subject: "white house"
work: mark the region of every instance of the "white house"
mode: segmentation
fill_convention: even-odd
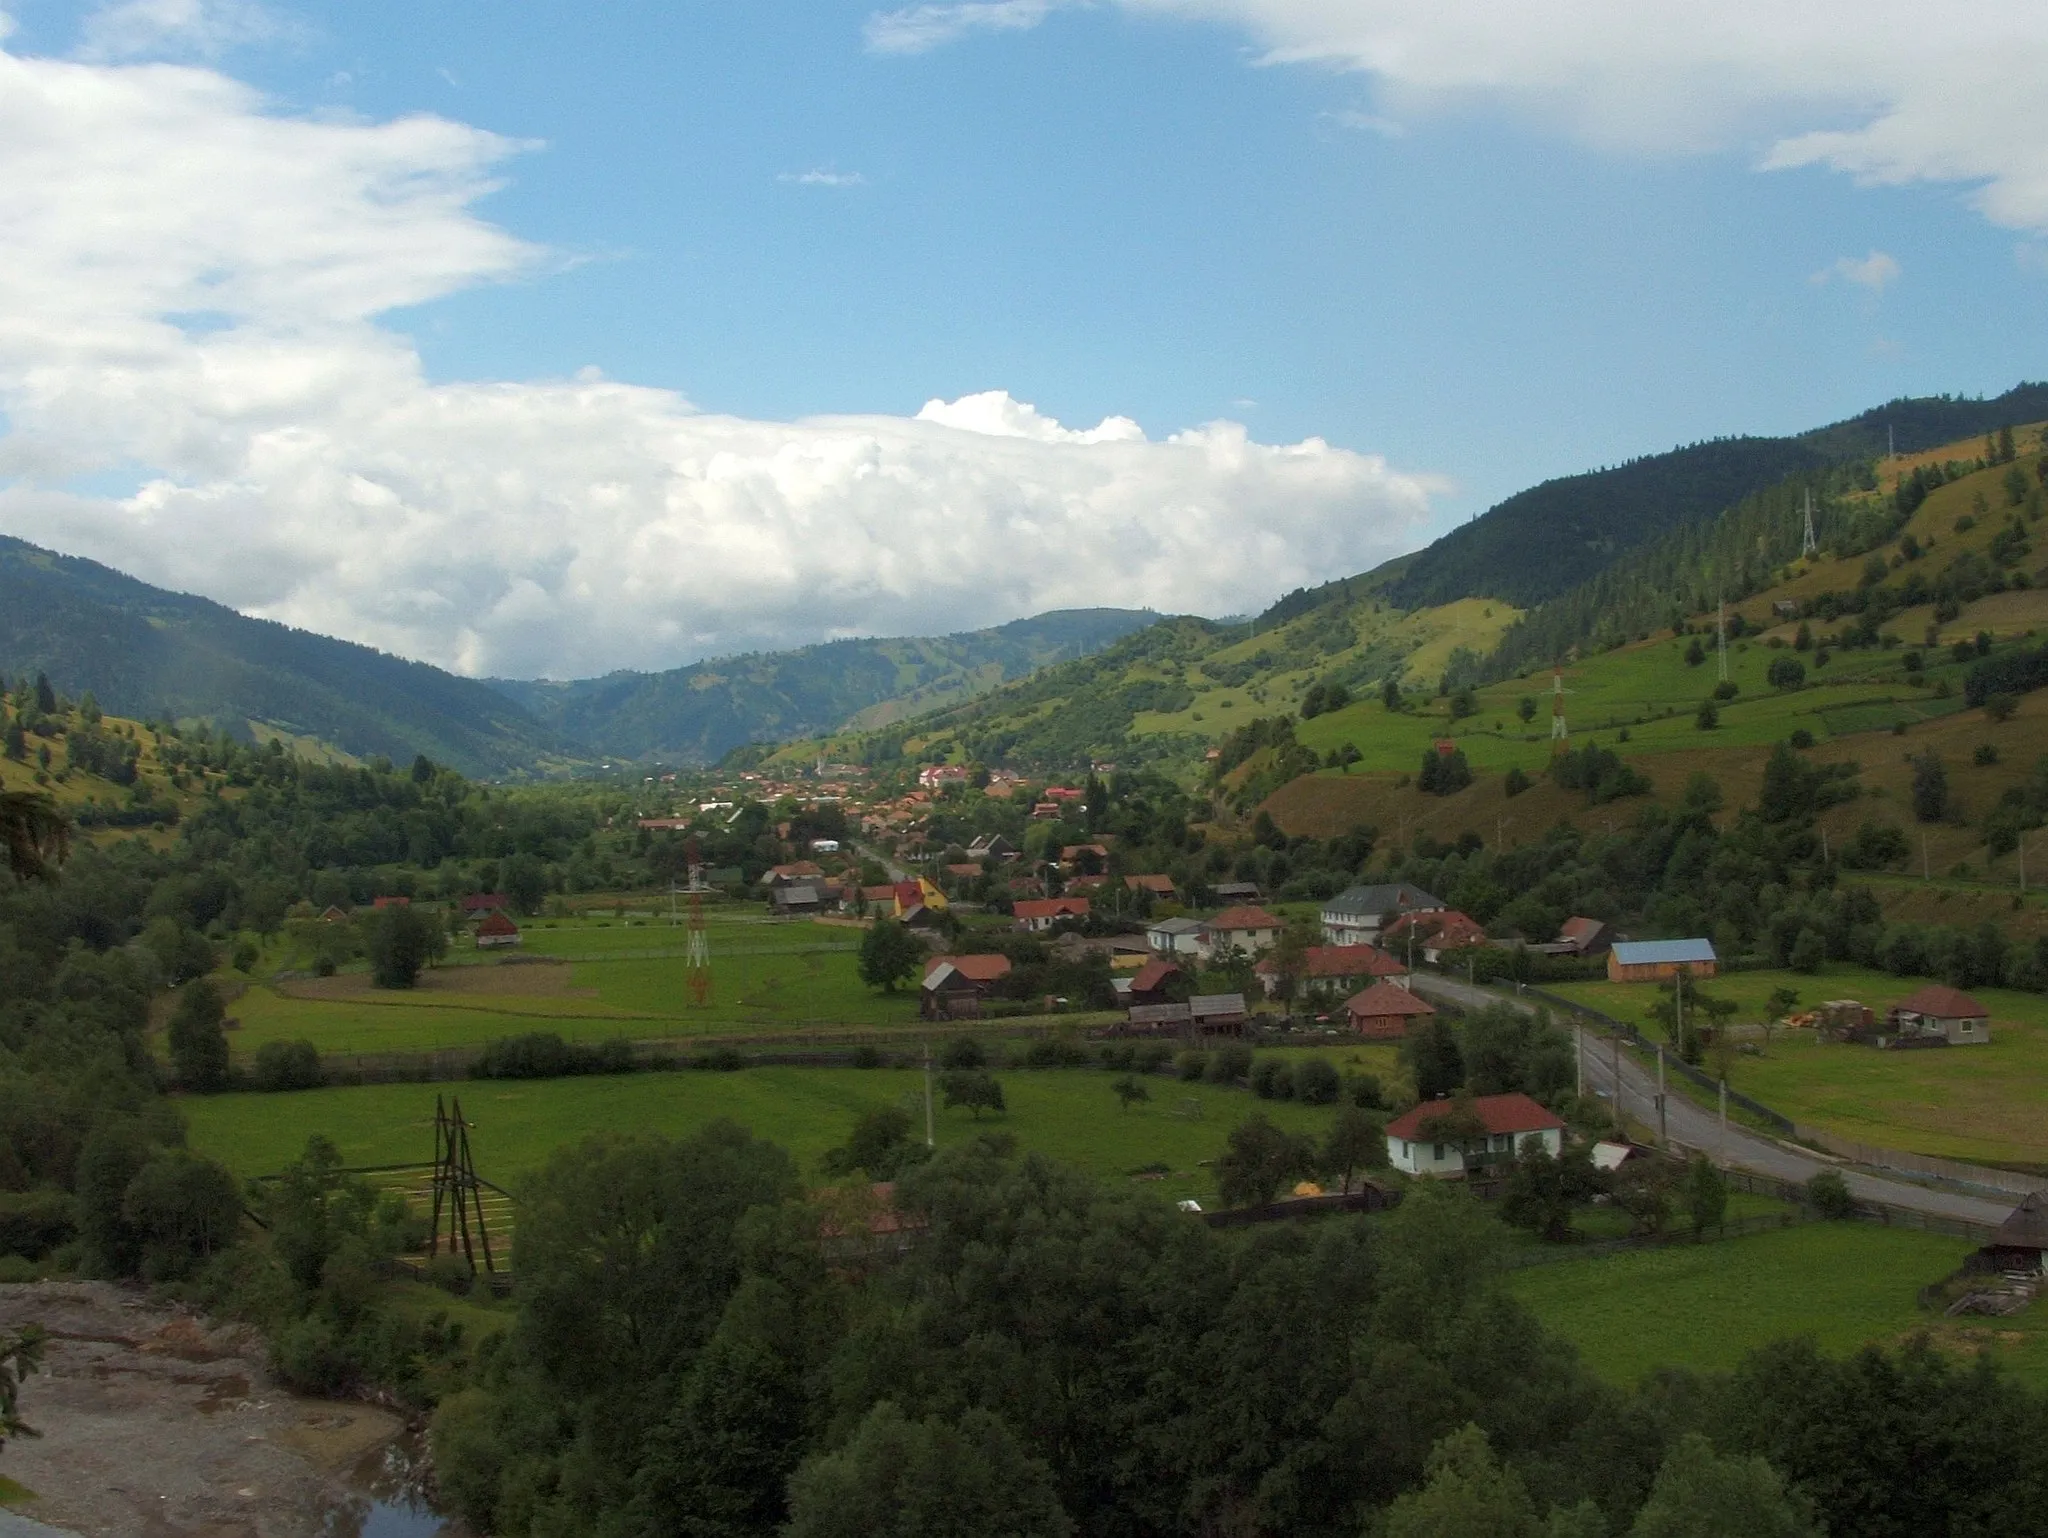
[[[1390,1166],[1411,1175],[1459,1176],[1486,1165],[1509,1162],[1526,1147],[1541,1146],[1554,1158],[1561,1154],[1564,1122],[1525,1094],[1509,1094],[1477,1097],[1467,1102],[1440,1100],[1423,1102],[1389,1123],[1386,1130]],[[1444,1139],[1436,1123],[1468,1108],[1484,1131],[1481,1137]]]
[[[1354,886],[1325,902],[1319,915],[1327,942],[1334,947],[1374,943],[1394,918],[1407,913],[1444,911],[1447,904],[1417,886],[1403,883]]]
[[[1226,951],[1234,947],[1250,955],[1257,955],[1272,947],[1277,941],[1283,927],[1282,920],[1256,906],[1237,906],[1226,909],[1206,921],[1207,945],[1211,953]]]
[[[1182,917],[1154,921],[1146,930],[1147,943],[1156,954],[1163,956],[1199,956],[1204,952],[1207,940],[1207,927],[1198,920]]]

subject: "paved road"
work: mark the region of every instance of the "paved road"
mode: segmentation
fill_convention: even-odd
[[[1840,1167],[1730,1122],[1724,1132],[1717,1114],[1697,1105],[1672,1086],[1665,1099],[1668,1133],[1671,1139],[1704,1150],[1715,1162],[1761,1175],[1801,1183],[1822,1170]],[[1846,1183],[1856,1198],[1918,1212],[1995,1226],[2010,1215],[2014,1202],[1988,1199],[1841,1168]],[[1619,1107],[1643,1124],[1655,1127],[1655,1074],[1623,1051],[1619,1060]],[[1616,1094],[1615,1056],[1608,1036],[1580,1027],[1577,1033],[1587,1086],[1612,1096]],[[1532,1011],[1535,1005],[1449,979],[1417,973],[1416,991],[1469,1009],[1504,1002]]]

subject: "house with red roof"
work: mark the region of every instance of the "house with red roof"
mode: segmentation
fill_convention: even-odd
[[[1371,945],[1353,945],[1308,947],[1299,979],[1308,985],[1350,991],[1381,980],[1407,987],[1411,972],[1404,961]],[[1270,954],[1257,963],[1254,970],[1261,979],[1269,997],[1278,989],[1280,969]]]
[[[1126,1000],[1130,1005],[1152,1005],[1168,1002],[1165,990],[1168,980],[1182,975],[1182,969],[1172,962],[1161,959],[1153,959],[1145,962],[1131,978]]]
[[[1212,954],[1235,947],[1253,955],[1262,953],[1276,943],[1283,926],[1281,920],[1256,906],[1236,906],[1224,910],[1206,921],[1207,947]]]
[[[1090,900],[1085,897],[1057,897],[1038,899],[1020,899],[1013,904],[1013,917],[1017,928],[1033,932],[1046,932],[1059,919],[1085,919],[1091,910]]]
[[[1887,1013],[1887,1025],[1898,1045],[1917,1045],[1944,1042],[1950,1045],[1990,1044],[1988,1012],[1976,999],[1954,988],[1940,984],[1929,984],[1896,1003]]]
[[[1154,897],[1170,900],[1178,894],[1171,876],[1161,873],[1125,875],[1123,881],[1127,890],[1150,892]]]
[[[1423,1102],[1387,1124],[1386,1133],[1390,1166],[1411,1175],[1458,1176],[1492,1165],[1510,1161],[1525,1148],[1539,1145],[1555,1158],[1562,1152],[1564,1122],[1526,1094],[1513,1093],[1454,1100],[1445,1099]]]
[[[1409,989],[1387,981],[1375,981],[1346,1002],[1346,1015],[1352,1029],[1365,1039],[1377,1041],[1397,1041],[1405,1038],[1413,1025],[1434,1016],[1435,1009]]]
[[[1483,927],[1460,910],[1446,910],[1404,914],[1386,927],[1381,936],[1381,943],[1390,949],[1405,952],[1412,932],[1416,951],[1431,964],[1440,963],[1447,954],[1491,943]]]
[[[1583,916],[1572,916],[1560,927],[1555,944],[1563,953],[1582,957],[1600,954],[1611,948],[1613,936],[1612,926],[1600,920]]]
[[[509,946],[518,946],[523,941],[516,923],[501,909],[494,909],[485,915],[477,928],[475,939],[476,947],[481,949]]]

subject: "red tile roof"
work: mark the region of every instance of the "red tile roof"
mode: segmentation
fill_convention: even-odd
[[[1228,931],[1278,929],[1282,927],[1282,921],[1259,907],[1247,906],[1229,907],[1205,922],[1211,933]]]
[[[1013,904],[1014,915],[1020,919],[1053,919],[1061,917],[1084,917],[1090,912],[1090,901],[1084,897],[1061,897],[1042,899],[1020,899]]]
[[[1128,890],[1148,890],[1157,895],[1170,896],[1174,894],[1176,889],[1170,876],[1162,874],[1140,874],[1124,876],[1124,884]]]
[[[1141,967],[1132,977],[1131,990],[1134,994],[1144,994],[1154,992],[1162,985],[1166,978],[1179,972],[1180,968],[1168,961],[1153,960]]]
[[[1988,1018],[1988,1011],[1969,995],[1946,985],[1930,984],[1901,1000],[1893,1007],[1899,1011],[1947,1019],[1970,1018]]]
[[[1339,978],[1359,976],[1390,977],[1405,975],[1410,970],[1403,962],[1372,945],[1359,945],[1310,947],[1305,951],[1305,975],[1309,978]],[[1263,975],[1270,975],[1278,970],[1278,965],[1270,955],[1261,959],[1254,970]]]
[[[1509,1094],[1477,1097],[1469,1102],[1470,1107],[1489,1135],[1516,1134],[1563,1128],[1563,1121],[1525,1094]],[[1387,1135],[1405,1140],[1418,1140],[1424,1121],[1451,1112],[1457,1103],[1446,1098],[1421,1103],[1387,1124]]]
[[[972,954],[968,955],[941,955],[932,957],[926,968],[927,977],[941,965],[949,963],[967,979],[977,982],[991,982],[1008,974],[1012,964],[1009,957],[999,954]]]
[[[491,910],[478,926],[477,933],[481,936],[492,936],[515,935],[519,933],[517,925],[501,910]]]
[[[1377,981],[1348,1000],[1346,1008],[1352,1015],[1367,1017],[1398,1015],[1428,1015],[1436,1013],[1433,1007],[1407,989],[1388,982]]]
[[[1595,939],[1605,926],[1599,919],[1581,916],[1573,916],[1560,927],[1558,939],[1583,944]]]

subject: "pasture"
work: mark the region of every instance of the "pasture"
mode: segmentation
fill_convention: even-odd
[[[1776,1031],[1762,1056],[1734,1055],[1729,1068],[1731,1086],[1803,1124],[1847,1138],[1929,1155],[1999,1164],[2048,1164],[2048,999],[1994,987],[1971,992],[1991,1013],[1991,1045],[1914,1051],[1881,1051],[1865,1046],[1821,1043],[1812,1030]],[[1831,998],[1855,998],[1878,1012],[1925,984],[1925,979],[1904,979],[1847,964],[1830,964],[1815,976],[1781,971],[1741,972],[1708,982],[1710,993],[1738,1002],[1737,1024],[1761,1020],[1769,993],[1780,986],[1794,989],[1803,1008]],[[1664,1036],[1645,1011],[1662,997],[1655,985],[1599,982],[1557,984],[1550,990],[1642,1027],[1653,1040]],[[1744,1038],[1761,1047],[1761,1035]]]
[[[1859,1223],[1808,1223],[1789,1229],[1699,1245],[1683,1244],[1527,1267],[1510,1275],[1509,1289],[1549,1327],[1573,1342],[1594,1372],[1617,1384],[1632,1383],[1659,1366],[1711,1371],[1731,1369],[1747,1352],[1772,1340],[1807,1335],[1828,1353],[1845,1354],[1869,1343],[1892,1346],[1923,1330],[1946,1348],[1970,1352],[1992,1350],[2031,1386],[2048,1386],[2048,1311],[2041,1305],[2008,1319],[1948,1319],[1918,1309],[1917,1290],[1950,1274],[1972,1246],[1967,1241]]]
[[[519,954],[480,954],[458,939],[446,963],[425,972],[413,990],[377,989],[360,969],[323,979],[297,979],[253,985],[231,1007],[240,1028],[230,1037],[237,1056],[246,1056],[267,1041],[308,1039],[324,1052],[415,1051],[466,1045],[533,1031],[551,1031],[569,1041],[707,1035],[788,1027],[874,1028],[913,1024],[917,1019],[915,982],[889,995],[861,984],[856,970],[860,930],[808,921],[777,921],[727,907],[706,914],[714,977],[711,999],[700,1007],[689,997],[685,931],[657,921],[529,920]]]
[[[923,1127],[923,1073],[896,1069],[755,1068],[736,1072],[675,1072],[548,1080],[382,1085],[276,1094],[244,1093],[182,1099],[193,1145],[245,1177],[276,1172],[294,1160],[315,1132],[333,1141],[350,1167],[430,1159],[435,1096],[460,1095],[480,1173],[506,1186],[543,1163],[554,1149],[600,1132],[652,1132],[678,1137],[724,1117],[789,1150],[808,1179],[817,1179],[820,1156],[844,1142],[860,1115],[874,1106],[902,1103]],[[976,1118],[965,1108],[935,1110],[936,1141],[942,1148],[990,1131],[1009,1133],[1024,1149],[1038,1151],[1104,1178],[1127,1178],[1154,1165],[1170,1172],[1145,1186],[1167,1197],[1210,1198],[1214,1184],[1204,1164],[1222,1152],[1232,1127],[1256,1111],[1290,1131],[1322,1135],[1334,1117],[1334,1109],[1260,1100],[1243,1089],[1149,1077],[1151,1100],[1124,1111],[1111,1089],[1115,1076],[1097,1069],[1001,1071],[1007,1111]],[[1382,1048],[1359,1052],[1363,1067],[1392,1076]],[[1347,1067],[1350,1052],[1321,1053]]]

